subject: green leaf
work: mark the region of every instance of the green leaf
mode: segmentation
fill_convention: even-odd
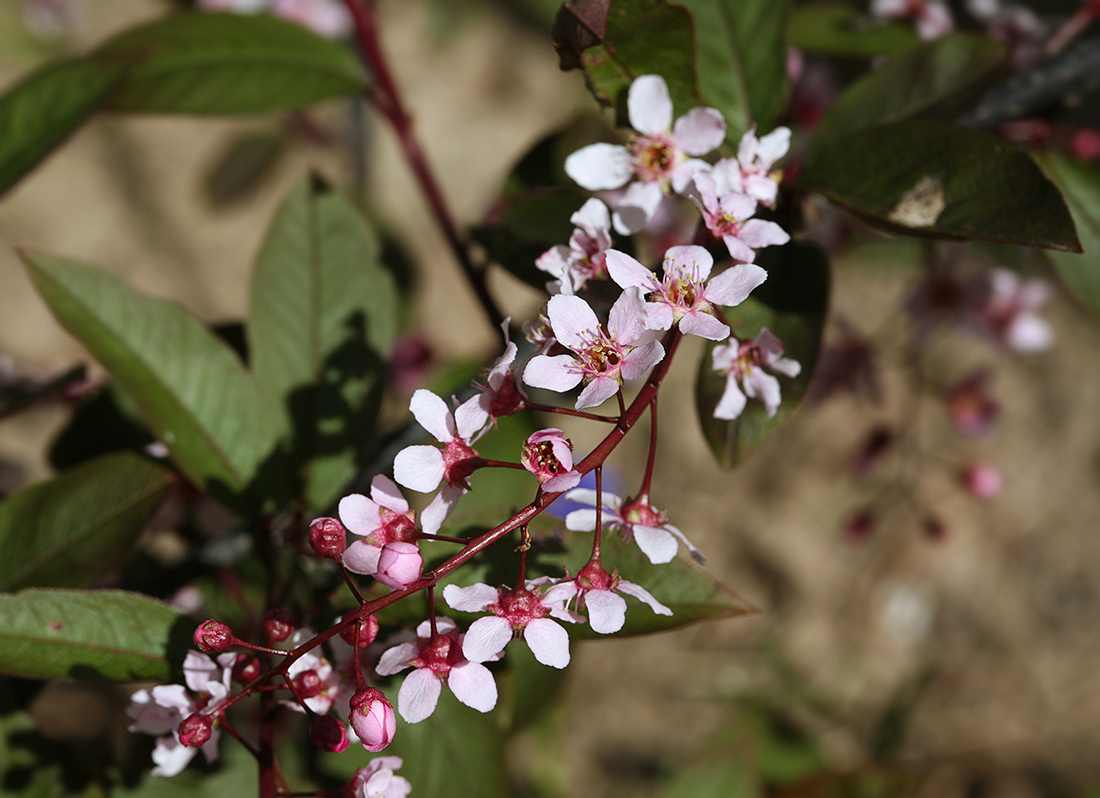
[[[885,23],[870,19],[861,9],[842,4],[816,3],[795,8],[789,18],[786,32],[788,45],[808,53],[866,59],[897,53],[919,44],[920,40],[912,25],[901,23]]]
[[[275,113],[304,107],[329,99],[351,95],[366,89],[365,74],[350,49],[316,35],[301,26],[269,15],[178,13],[121,33],[101,46],[88,59],[101,64],[130,64],[127,83],[109,99],[108,110],[131,112],[214,115]]]
[[[330,503],[356,472],[357,456],[370,441],[381,393],[384,363],[397,331],[396,311],[399,299],[393,278],[380,263],[378,241],[364,218],[345,198],[319,185],[302,184],[291,193],[280,209],[257,258],[248,326],[252,363],[257,384],[273,404],[282,408],[293,431],[293,449],[296,462],[309,464],[307,495],[311,507],[322,507]]]
[[[81,61],[64,61],[53,64],[33,73],[0,97],[0,194],[6,192],[71,135],[91,116],[122,83],[126,71],[124,65]]]
[[[9,591],[31,586],[89,587],[97,583],[127,558],[141,529],[174,482],[174,473],[149,459],[132,453],[121,453],[84,464],[49,481],[20,490],[0,504],[0,549],[6,554],[0,561],[0,590]]]
[[[750,398],[740,417],[731,421],[713,418],[713,412],[726,387],[726,378],[712,370],[712,351],[718,343],[708,345],[700,362],[696,385],[696,404],[704,436],[719,464],[725,468],[733,468],[761,445],[785,423],[805,394],[819,353],[829,290],[828,258],[816,245],[794,242],[782,247],[770,247],[759,252],[758,263],[768,270],[768,279],[748,300],[727,313],[734,337],[743,342],[754,338],[765,326],[782,341],[786,357],[796,360],[802,366],[799,375],[793,379],[779,374],[782,402],[775,416],[769,419],[762,401]]]
[[[727,137],[734,148],[744,133],[755,123],[761,136],[770,131],[784,106],[789,88],[786,66],[787,57],[784,30],[789,5],[788,0],[677,0],[692,13],[695,38],[699,97],[703,105],[721,110],[727,124]]]
[[[816,153],[844,134],[879,123],[897,122],[919,116],[950,120],[970,106],[1001,71],[1009,52],[1004,44],[982,36],[956,33],[908,50],[891,59],[885,66],[869,73],[849,87],[830,109],[815,134],[809,160],[813,160]]]
[[[260,188],[269,182],[288,149],[284,134],[274,131],[262,131],[240,136],[231,141],[210,169],[203,181],[207,200],[213,207],[220,208],[240,202],[256,194]]]
[[[1050,151],[1040,156],[1040,164],[1059,187],[1072,214],[1081,240],[1082,254],[1052,251],[1047,253],[1067,289],[1087,310],[1100,319],[1100,170],[1061,153]]]
[[[0,673],[26,678],[41,679],[95,678],[116,681],[167,680],[170,676],[170,662],[180,662],[190,644],[195,622],[162,602],[142,595],[115,590],[93,591],[29,589],[16,594],[0,594]]]
[[[659,798],[757,798],[763,795],[758,779],[743,757],[728,755],[678,770],[673,780],[660,791]]]
[[[973,239],[1062,250],[1081,251],[1071,216],[1056,187],[1045,177],[1031,158],[997,137],[981,132],[929,121],[916,120],[875,126],[853,132],[823,148],[800,176],[799,185],[817,191],[874,225],[892,232],[936,238]]]
[[[59,322],[99,360],[136,401],[147,423],[187,476],[199,485],[233,493],[241,492],[255,476],[262,461],[273,451],[279,432],[278,422],[233,351],[175,303],[143,296],[115,276],[68,260],[49,256],[23,254],[32,280]]]

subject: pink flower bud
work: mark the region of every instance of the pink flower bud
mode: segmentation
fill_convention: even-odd
[[[370,645],[374,641],[378,634],[379,630],[379,623],[375,615],[371,615],[362,621],[361,625],[358,630],[358,642],[360,647],[365,647]],[[340,636],[348,644],[354,646],[356,643],[357,629],[354,625],[342,631]]]
[[[972,463],[964,468],[960,478],[967,490],[976,497],[983,500],[991,500],[1000,494],[1003,488],[1003,478],[999,470],[994,466],[983,463]]]
[[[378,581],[394,589],[403,589],[414,582],[420,577],[423,566],[423,559],[417,546],[407,542],[398,541],[386,544],[383,548],[379,557],[378,570],[374,575]]]
[[[369,687],[356,693],[350,701],[351,710],[349,722],[365,748],[371,752],[381,751],[389,745],[393,738],[396,728],[396,716],[393,708],[382,692],[376,688]]]
[[[196,630],[193,636],[193,641],[198,648],[205,653],[215,653],[222,652],[236,643],[236,639],[229,626],[224,623],[214,620],[206,620]]]
[[[189,747],[200,747],[210,740],[213,729],[213,717],[197,713],[189,716],[182,721],[178,728],[179,739],[182,745]]]
[[[310,524],[309,537],[311,547],[318,556],[339,561],[346,548],[346,541],[347,531],[340,521],[334,518],[324,517],[315,520]]]
[[[294,625],[291,616],[284,608],[271,608],[265,615],[263,622],[263,628],[267,636],[270,645],[288,638],[294,632]]]
[[[330,715],[312,715],[310,722],[310,737],[313,743],[324,752],[340,753],[348,747],[349,743],[345,725],[336,718]]]
[[[315,670],[310,669],[302,672],[292,678],[292,683],[299,698],[304,699],[312,698],[320,694],[324,686],[324,682]]]
[[[259,660],[255,657],[251,655],[240,653],[237,658],[232,668],[232,679],[242,684],[248,684],[255,680],[261,673],[261,666]]]

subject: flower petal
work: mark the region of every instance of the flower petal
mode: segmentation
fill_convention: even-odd
[[[619,592],[633,596],[649,606],[656,614],[668,616],[674,615],[672,610],[660,602],[642,587],[634,583],[624,580],[620,580],[616,588]]]
[[[654,135],[668,131],[672,124],[673,106],[667,85],[664,79],[658,75],[644,75],[635,79],[631,85],[628,95],[628,115],[631,126],[636,130],[647,135]]]
[[[386,650],[381,656],[375,668],[376,673],[383,676],[392,675],[412,666],[412,661],[418,654],[419,649],[415,642],[405,642]]]
[[[631,184],[617,204],[613,217],[613,223],[616,231],[623,235],[631,235],[645,228],[656,213],[665,195],[661,185],[656,182],[636,182]]]
[[[673,138],[683,151],[694,156],[705,155],[720,146],[724,141],[726,133],[726,125],[722,114],[714,108],[692,108],[688,113],[676,120],[673,130]]]
[[[742,226],[739,237],[745,243],[755,249],[767,246],[787,244],[790,240],[790,235],[776,223],[759,219],[751,219]]]
[[[595,313],[585,300],[576,296],[561,295],[550,298],[547,307],[547,315],[556,338],[564,346],[575,351],[585,344],[586,336],[592,333],[599,325],[599,321]]]
[[[476,583],[467,587],[461,587],[452,584],[444,587],[443,594],[445,602],[454,610],[466,612],[481,612],[496,603],[499,597],[498,589],[483,583]]]
[[[653,272],[638,261],[625,253],[613,249],[606,252],[606,263],[609,275],[623,289],[635,286],[641,288],[645,293],[660,290],[660,283]]]
[[[436,534],[444,522],[454,510],[460,497],[465,493],[461,488],[444,485],[436,496],[422,512],[420,516],[421,529],[426,534]]]
[[[467,660],[478,663],[489,661],[503,650],[512,636],[511,625],[504,619],[498,616],[482,617],[472,624],[464,637],[462,651]]]
[[[739,305],[745,300],[754,289],[767,280],[767,272],[762,268],[752,263],[741,263],[730,268],[713,278],[708,284],[704,292],[704,297],[707,301],[727,307]]]
[[[665,524],[664,528],[676,537],[689,551],[693,559],[701,565],[706,565],[707,559],[702,553],[682,532],[679,528],[671,524]]]
[[[372,545],[363,540],[352,542],[345,550],[342,556],[341,561],[345,568],[355,573],[365,575],[372,575],[376,573],[378,568],[378,561],[382,550],[380,546]]]
[[[376,504],[402,514],[408,512],[409,508],[407,501],[396,484],[383,474],[378,474],[373,479],[371,485],[371,498]]]
[[[581,410],[591,407],[597,407],[616,394],[621,389],[621,384],[618,380],[601,375],[591,381],[580,394],[575,404],[575,410]]]
[[[664,358],[665,352],[660,342],[655,341],[643,346],[639,346],[624,357],[621,372],[624,380],[634,380],[643,376]]]
[[[746,373],[742,380],[745,393],[748,397],[761,399],[765,405],[768,417],[773,417],[777,411],[781,401],[780,386],[776,378],[757,367]]]
[[[730,333],[730,328],[712,315],[706,312],[695,310],[687,312],[681,320],[679,326],[680,332],[686,335],[695,335],[710,340],[717,341],[726,339]]]
[[[661,564],[670,562],[674,559],[679,547],[676,540],[666,529],[645,526],[635,524],[633,528],[634,538],[639,548],[653,564]]]
[[[622,597],[609,590],[590,590],[584,593],[584,600],[588,613],[590,625],[593,631],[602,634],[609,634],[619,631],[625,623],[626,603]]]
[[[397,453],[394,462],[394,475],[397,482],[407,488],[425,493],[435,490],[442,480],[445,472],[443,454],[438,448],[428,445],[409,446]]]
[[[538,355],[532,358],[525,368],[522,379],[524,383],[532,387],[564,392],[576,387],[581,382],[582,374],[577,365],[576,358],[570,355],[565,354],[556,356]]]
[[[458,700],[462,703],[483,713],[490,711],[495,707],[498,697],[498,693],[493,674],[483,665],[471,662],[466,662],[452,668],[448,676],[448,685]]]
[[[598,198],[593,197],[588,199],[570,218],[570,222],[596,239],[602,234],[608,234],[611,226],[610,212],[606,204]]]
[[[665,253],[662,266],[666,278],[670,276],[698,282],[706,281],[710,274],[713,267],[713,257],[705,248],[695,245],[671,246]]]
[[[428,718],[436,708],[443,684],[438,676],[429,668],[415,669],[403,682],[398,695],[398,712],[407,723],[418,723]]]
[[[417,389],[410,401],[410,410],[420,425],[442,443],[446,443],[454,439],[456,434],[453,415],[442,398],[427,389]]]
[[[532,621],[525,627],[523,634],[525,640],[537,660],[544,665],[561,669],[566,667],[570,660],[568,633],[558,623],[548,618],[540,618]],[[469,640],[469,632],[466,639]]]
[[[628,346],[633,345],[647,330],[646,324],[648,315],[646,302],[644,301],[642,289],[637,287],[630,287],[625,289],[609,310],[608,327],[608,332],[610,336],[622,344]]]
[[[590,532],[595,530],[596,522],[596,509],[583,508],[571,512],[567,514],[565,521],[567,529],[571,531],[581,531]]]
[[[347,531],[360,536],[370,535],[382,526],[377,503],[361,494],[350,494],[341,499],[338,506],[338,513],[341,523],[346,527]]]
[[[489,412],[482,406],[479,395],[467,400],[456,409],[454,416],[458,436],[468,442],[483,429],[489,420]]]
[[[725,420],[732,420],[738,418],[742,413],[747,402],[747,398],[738,386],[736,377],[732,374],[727,377],[725,390],[713,413],[714,418]]]
[[[619,188],[626,184],[633,175],[633,159],[628,149],[622,146],[605,143],[595,143],[574,152],[567,157],[564,166],[567,175],[583,188],[593,191],[607,190]]]

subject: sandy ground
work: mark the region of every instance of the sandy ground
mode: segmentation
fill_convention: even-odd
[[[992,773],[992,795],[1038,795],[1016,774],[1044,765],[1076,773],[1095,773],[1100,735],[1100,606],[1097,478],[1100,460],[1096,407],[1100,405],[1100,339],[1095,324],[1059,295],[1043,313],[1057,332],[1057,347],[1045,355],[1001,360],[985,345],[945,341],[934,352],[946,375],[983,361],[996,367],[995,388],[1005,408],[997,435],[988,442],[961,445],[949,433],[940,408],[923,406],[917,428],[930,454],[910,464],[925,504],[947,523],[946,539],[931,542],[904,507],[885,516],[871,540],[855,545],[841,536],[841,526],[881,483],[856,484],[845,464],[872,422],[901,418],[908,388],[897,372],[886,374],[886,400],[875,408],[846,397],[801,412],[773,443],[733,474],[714,468],[690,411],[693,358],[682,357],[672,381],[682,386],[673,398],[654,496],[710,557],[709,572],[763,608],[753,618],[696,626],[672,634],[582,646],[574,659],[564,715],[565,795],[651,795],[647,763],[687,761],[728,715],[730,698],[750,691],[783,697],[775,654],[790,664],[801,688],[834,708],[833,717],[805,714],[838,768],[856,766],[866,758],[869,729],[902,688],[924,678],[900,759],[954,769],[930,795],[962,794],[970,770]],[[13,253],[16,246],[71,256],[121,274],[143,291],[176,299],[205,321],[243,317],[251,259],[280,197],[312,167],[339,181],[347,164],[315,148],[294,155],[255,199],[217,212],[203,202],[199,179],[233,134],[265,123],[172,119],[107,118],[89,125],[0,204],[0,350],[28,370],[58,369],[86,357],[45,311]],[[385,38],[432,163],[459,218],[471,222],[486,210],[509,166],[539,135],[589,107],[579,75],[560,73],[549,40],[489,16],[475,15],[443,42],[431,42],[420,4],[389,2]],[[477,312],[385,131],[371,141],[371,197],[424,267],[418,318],[442,356],[484,356],[493,337],[468,321]],[[902,299],[903,281],[880,263],[906,254],[880,242],[867,245],[837,264],[833,309],[867,332],[890,324]],[[40,411],[0,426],[0,458],[18,463],[29,479],[45,475],[40,448],[64,418],[58,411]],[[972,456],[996,462],[1005,474],[1006,493],[988,505],[967,497],[938,463],[941,456],[955,463]],[[134,0],[98,0],[78,37],[78,48],[159,10],[156,3]],[[0,53],[0,85],[7,85],[30,65],[30,55]],[[518,314],[536,299],[504,278],[497,285]],[[539,766],[538,737],[517,743],[518,759]]]

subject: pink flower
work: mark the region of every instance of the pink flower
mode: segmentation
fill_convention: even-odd
[[[1049,299],[1049,286],[1042,280],[1022,280],[1015,272],[1001,268],[994,268],[989,275],[991,292],[986,305],[980,312],[982,322],[996,341],[1009,348],[1019,352],[1036,352],[1048,349],[1053,343],[1053,333],[1049,325],[1034,312]]]
[[[358,769],[348,785],[347,798],[406,798],[412,792],[412,786],[405,778],[395,775],[394,771],[402,767],[403,761],[400,757],[388,756],[374,759],[366,767]]]
[[[779,127],[761,138],[755,136],[755,125],[744,134],[739,144],[737,161],[740,171],[741,191],[757,200],[760,205],[774,206],[778,192],[778,183],[771,173],[772,165],[788,152],[790,142],[791,132],[788,127]]]
[[[494,588],[480,582],[465,588],[448,584],[444,589],[444,598],[452,609],[467,612],[489,611],[493,616],[480,618],[472,624],[463,641],[462,653],[470,662],[481,663],[497,658],[511,638],[522,636],[538,661],[545,665],[561,669],[567,666],[570,659],[567,633],[560,625],[548,617],[555,608],[555,603],[532,591],[533,583],[529,582],[524,589]]]
[[[983,370],[974,372],[958,384],[952,388],[947,398],[947,410],[956,429],[960,434],[972,437],[984,436],[991,430],[1000,412],[1000,407],[988,390],[989,372]]]
[[[729,335],[729,327],[713,316],[713,306],[735,306],[744,301],[753,290],[768,278],[765,270],[753,264],[737,264],[707,282],[714,260],[704,247],[690,245],[672,247],[665,254],[662,281],[658,281],[651,271],[632,257],[616,250],[607,252],[608,268],[613,280],[623,288],[637,287],[650,295],[647,307],[647,327],[653,330],[666,330],[677,323],[681,332],[720,341]]]
[[[336,718],[330,715],[316,715],[310,716],[310,739],[322,751],[334,753],[339,753],[346,749],[350,742],[347,733],[346,726]]]
[[[381,751],[389,745],[393,738],[396,728],[396,718],[393,708],[380,689],[368,687],[352,695],[350,702],[351,711],[349,721],[355,733],[366,750],[373,752]]]
[[[423,568],[423,559],[419,549],[415,544],[399,541],[386,544],[381,552],[375,577],[378,581],[396,590],[404,589],[419,579]]]
[[[496,704],[498,695],[494,679],[490,671],[482,664],[468,661],[462,654],[463,635],[458,632],[457,625],[450,619],[439,617],[436,621],[436,634],[432,636],[431,623],[425,620],[417,629],[418,641],[399,644],[383,653],[376,668],[378,674],[384,676],[395,674],[409,667],[416,668],[403,682],[398,695],[398,706],[401,717],[408,723],[417,723],[429,717],[435,709],[443,685],[447,684],[460,702],[483,713],[490,711]]]
[[[791,238],[777,223],[753,218],[758,206],[757,198],[741,192],[741,169],[735,159],[723,159],[708,172],[700,172],[695,175],[687,194],[700,210],[707,229],[715,236],[723,240],[732,258],[737,261],[751,264],[755,259],[755,250],[768,246],[786,244]]]
[[[918,34],[924,40],[934,39],[945,35],[953,30],[953,21],[950,10],[942,0],[872,0],[870,8],[872,15],[881,19],[896,20],[910,19],[915,22]]]
[[[555,277],[554,281],[547,284],[547,290],[552,294],[575,294],[588,280],[606,275],[606,270],[604,254],[612,245],[610,233],[611,219],[607,206],[598,198],[589,198],[569,220],[578,228],[572,234],[568,246],[558,245],[543,253],[536,261],[537,267]]]
[[[727,376],[726,388],[714,411],[714,418],[732,420],[740,416],[747,402],[746,396],[760,399],[764,402],[769,418],[774,416],[780,403],[780,389],[778,380],[763,370],[763,366],[789,377],[796,377],[802,369],[797,361],[782,357],[783,347],[779,339],[764,327],[758,336],[751,341],[740,342],[732,336],[728,342],[715,348],[712,354],[712,362],[714,370]],[[744,393],[738,386],[739,381],[743,387]]]
[[[578,607],[582,605],[587,609],[591,628],[599,634],[609,634],[619,631],[625,623],[626,602],[618,593],[634,596],[651,607],[656,614],[670,616],[674,613],[670,609],[655,599],[650,593],[640,586],[622,579],[617,574],[611,575],[598,565],[591,562],[583,568],[575,579],[556,580],[546,595],[546,600],[566,603],[575,600]]]
[[[626,540],[634,539],[640,549],[653,564],[669,563],[677,554],[679,541],[683,543],[696,561],[705,564],[706,559],[678,528],[670,523],[666,514],[652,507],[647,496],[643,495],[625,502],[614,494],[603,490],[601,520],[604,528],[620,530]],[[596,527],[596,491],[585,488],[578,488],[569,492],[564,499],[590,505],[592,509],[584,508],[572,511],[566,517],[566,527],[572,531],[594,531]]]
[[[548,315],[553,332],[559,342],[574,353],[554,356],[539,355],[531,359],[522,375],[526,385],[557,391],[568,391],[584,381],[585,385],[575,405],[578,410],[599,405],[619,391],[623,381],[638,379],[664,358],[664,350],[659,342],[640,343],[646,332],[646,310],[640,289],[630,288],[625,290],[610,310],[608,332],[604,331],[591,307],[581,297],[562,295],[552,297],[548,304]]]
[[[334,704],[348,695],[352,691],[343,673],[333,668],[328,659],[317,653],[321,649],[316,649],[301,656],[292,663],[287,670],[287,675],[294,683],[305,704],[312,712],[322,715],[328,713]],[[295,648],[315,636],[311,629],[304,628],[296,630],[290,638],[289,648]],[[297,701],[288,699],[280,702],[289,709],[299,712],[305,711]]]
[[[359,494],[351,494],[341,499],[338,508],[340,519],[349,532],[364,538],[349,545],[343,554],[342,561],[345,567],[352,572],[367,575],[374,575],[378,570],[379,559],[385,546],[395,542],[412,543],[420,538],[420,534],[415,525],[415,516],[395,483],[383,475],[376,475],[371,482],[371,499]]]
[[[573,469],[572,443],[565,437],[562,429],[548,428],[531,434],[524,445],[521,460],[523,466],[537,477],[543,489],[547,492],[560,492],[575,487],[581,479],[580,473]]]
[[[999,469],[987,463],[971,463],[964,468],[961,475],[961,480],[964,486],[971,494],[980,499],[988,501],[997,497],[1003,491],[1003,478]]]
[[[510,317],[502,323],[506,342],[505,351],[486,374],[486,386],[478,385],[481,406],[495,425],[497,418],[511,415],[523,408],[526,399],[525,395],[517,383],[514,373],[513,364],[518,353],[517,345],[508,339],[508,326],[510,322]]]
[[[630,123],[637,132],[626,146],[599,143],[577,150],[566,159],[565,168],[568,175],[584,188],[595,191],[620,188],[635,179],[615,207],[614,228],[622,234],[631,234],[646,227],[668,189],[682,192],[695,172],[706,167],[705,162],[687,157],[703,155],[720,146],[725,137],[726,127],[721,114],[713,108],[695,108],[672,123],[673,107],[665,80],[658,75],[645,75],[634,79],[628,94],[628,112]]]
[[[442,398],[425,389],[418,389],[411,398],[410,409],[420,424],[446,447],[442,450],[430,445],[410,446],[399,452],[394,460],[394,475],[397,482],[405,487],[421,492],[430,492],[443,483],[443,488],[421,515],[422,530],[430,535],[436,533],[461,496],[469,490],[468,478],[480,461],[471,443],[485,426],[489,418],[480,395],[472,397],[457,408],[453,415]]]

